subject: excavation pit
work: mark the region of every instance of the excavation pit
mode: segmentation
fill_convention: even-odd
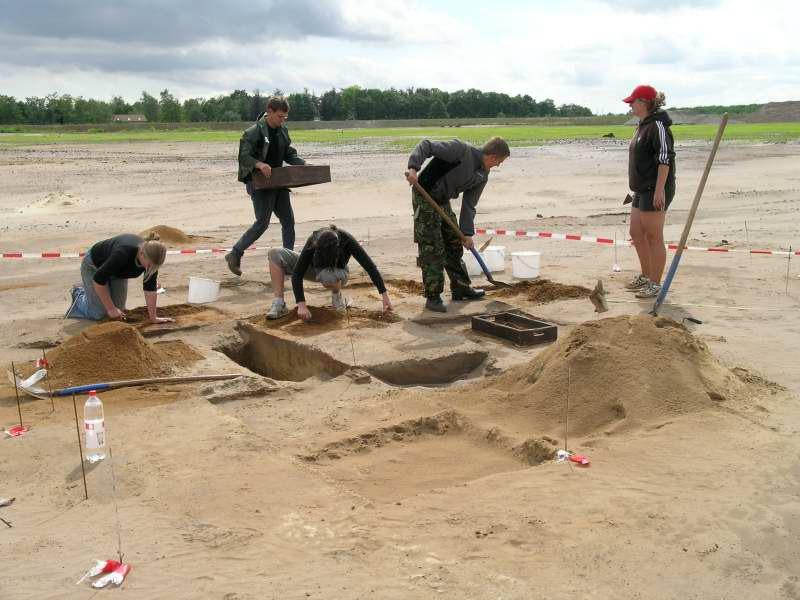
[[[427,386],[446,385],[473,375],[485,364],[489,353],[481,351],[466,351],[429,359],[413,359],[391,362],[370,366],[366,368],[368,372],[388,384],[396,386]]]
[[[338,377],[348,370],[350,366],[332,357],[318,348],[276,335],[260,329],[247,322],[240,322],[237,327],[238,338],[215,348],[235,362],[258,374],[277,380],[300,382],[312,377],[327,379]]]
[[[390,386],[441,386],[478,375],[487,361],[488,353],[480,350],[455,352],[445,355],[352,365],[346,358],[340,360],[322,349],[309,343],[305,338],[296,338],[288,331],[265,328],[248,321],[239,321],[234,335],[217,345],[216,349],[238,364],[255,373],[277,380],[299,382],[314,377],[326,380],[340,376],[355,366]],[[332,339],[328,344],[339,345],[347,341]]]
[[[532,465],[527,453],[499,444],[493,432],[481,432],[473,429],[463,416],[454,411],[445,412],[407,421],[332,443],[316,452],[302,457],[326,477],[365,497],[378,502],[391,502],[433,490],[455,486],[491,475],[524,469]]]

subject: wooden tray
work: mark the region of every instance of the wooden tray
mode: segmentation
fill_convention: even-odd
[[[254,172],[252,180],[255,189],[295,188],[329,182],[331,181],[330,166],[326,165],[301,165],[297,166],[276,167],[272,169],[271,176],[267,179],[258,169]]]
[[[472,317],[472,329],[509,340],[520,346],[530,346],[555,341],[557,337],[557,326],[553,324],[540,320],[519,310],[513,310],[479,315]]]

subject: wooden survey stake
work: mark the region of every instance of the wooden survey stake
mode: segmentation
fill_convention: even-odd
[[[276,167],[271,170],[271,176],[267,179],[258,169],[254,172],[252,181],[255,189],[295,188],[330,182],[331,181],[330,166],[326,165],[302,165],[298,166]]]

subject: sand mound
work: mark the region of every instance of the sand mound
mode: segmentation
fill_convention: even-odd
[[[60,387],[110,381],[164,376],[170,374],[172,366],[188,364],[203,357],[181,342],[173,342],[161,349],[148,343],[135,327],[119,322],[108,322],[93,326],[70,338],[46,355],[50,364],[49,375],[52,387]]]
[[[185,233],[179,229],[163,225],[159,225],[148,228],[138,234],[146,239],[151,233],[157,234],[162,242],[169,244],[183,244],[195,241],[196,237]]]
[[[401,292],[412,295],[424,295],[424,286],[420,282],[412,280],[402,279],[390,279],[385,282],[387,286],[393,287]]]
[[[217,309],[204,305],[178,304],[173,305],[159,306],[157,312],[159,317],[164,317],[175,318],[195,315]],[[129,322],[143,322],[149,319],[147,308],[146,306],[141,306],[126,311],[126,320]]]
[[[669,319],[639,315],[610,318],[585,323],[575,328],[570,335],[539,355],[530,363],[510,370],[498,378],[482,384],[475,396],[484,399],[492,397],[492,412],[500,412],[534,434],[547,434],[562,438],[566,395],[569,376],[569,433],[578,436],[616,429],[634,428],[650,422],[658,422],[672,416],[699,411],[729,399],[750,397],[762,390],[757,386],[749,384],[714,359],[705,344],[693,336],[685,327]]]
[[[309,307],[312,317],[308,322],[303,322],[298,316],[296,307],[279,320],[269,320],[259,316],[249,320],[267,329],[280,329],[299,336],[313,335],[324,332],[350,327],[358,328],[367,327],[379,327],[398,322],[402,320],[397,314],[351,307],[346,311],[341,311],[326,307]]]
[[[511,288],[506,288],[493,292],[493,296],[498,297],[510,297],[520,295],[525,295],[528,300],[535,303],[546,303],[562,299],[567,299],[584,298],[589,296],[592,291],[587,288],[580,286],[568,285],[562,284],[545,279],[539,279],[532,281],[524,281],[513,284]]]

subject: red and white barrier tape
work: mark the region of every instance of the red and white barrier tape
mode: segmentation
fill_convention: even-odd
[[[570,234],[551,232],[543,232],[519,230],[509,230],[501,228],[476,228],[476,235],[501,236],[520,238],[530,238],[575,241],[614,246],[615,242],[613,238],[576,234]],[[785,256],[800,256],[800,251],[784,251],[765,249],[737,249],[725,247],[701,247],[685,246],[685,250],[721,253],[738,253]],[[616,245],[628,247],[633,246],[629,240],[616,241]],[[667,249],[672,250],[677,250],[678,244],[668,244]]]
[[[614,238],[585,235],[542,231],[510,230],[502,228],[476,228],[476,235],[501,236],[531,239],[542,239],[568,241],[576,241],[613,246],[615,242]],[[800,250],[794,251],[785,251],[765,249],[737,249],[725,247],[699,247],[687,246],[684,250],[718,253],[740,253],[760,255],[787,256],[800,256]],[[82,258],[86,252],[73,253],[56,252],[4,252],[0,254],[1,259],[39,259]],[[228,253],[232,248],[207,248],[205,249],[190,249],[168,250],[167,255],[199,255]],[[616,241],[617,246],[629,247],[633,245],[627,240]],[[271,247],[249,247],[246,252],[263,251]],[[668,244],[667,249],[672,250],[677,250],[678,244]]]
[[[69,258],[84,258],[85,252],[74,253],[60,252],[43,252],[39,253],[19,252],[3,252],[0,256],[3,259],[46,259]],[[218,254],[230,252],[232,248],[210,248],[206,249],[190,249],[168,250],[166,255],[189,255]],[[269,250],[271,247],[249,247],[246,252]]]

